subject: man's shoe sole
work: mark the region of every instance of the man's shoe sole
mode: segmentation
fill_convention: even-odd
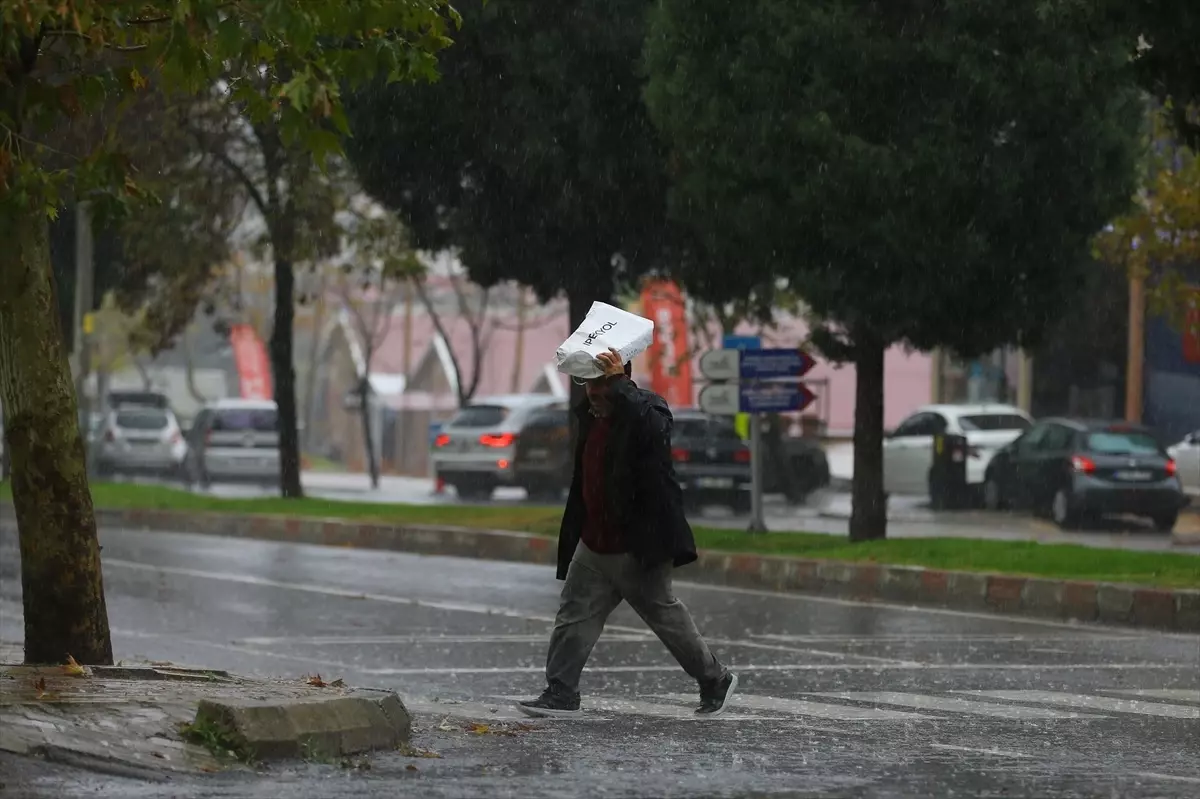
[[[579,709],[573,710],[567,710],[551,709],[531,707],[517,702],[514,707],[520,712],[530,717],[537,718],[569,718],[578,716],[582,713]]]
[[[723,714],[729,706],[738,686],[738,679],[737,674],[730,672],[731,682],[722,704],[717,710],[707,713],[698,712],[698,714],[706,718],[710,718],[719,716]]]

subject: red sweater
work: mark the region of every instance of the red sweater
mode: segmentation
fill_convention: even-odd
[[[584,447],[582,468],[583,494],[586,516],[582,532],[582,541],[592,551],[601,554],[619,554],[627,551],[623,539],[622,531],[612,525],[606,514],[604,469],[607,444],[612,425],[611,417],[599,417],[593,421]]]

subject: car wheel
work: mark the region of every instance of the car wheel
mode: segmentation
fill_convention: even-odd
[[[983,488],[983,504],[985,509],[989,511],[1001,511],[1007,509],[1008,503],[1003,494],[1002,489],[999,483],[994,477],[989,475],[985,480]]]
[[[1172,532],[1178,519],[1178,511],[1173,511],[1169,513],[1158,514],[1152,517],[1153,523],[1157,531],[1164,532]]]
[[[1051,518],[1061,529],[1071,529],[1077,527],[1079,515],[1073,504],[1073,500],[1069,492],[1065,488],[1060,488],[1055,493],[1051,503]]]

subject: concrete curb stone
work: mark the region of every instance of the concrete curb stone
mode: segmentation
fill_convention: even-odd
[[[252,759],[263,761],[300,758],[321,759],[394,748],[411,740],[411,717],[398,696],[392,692],[359,692],[347,696],[283,702],[244,700],[200,700],[194,725],[217,725]]]
[[[740,553],[701,551],[697,561],[680,574],[685,579],[696,582],[762,590],[778,590],[853,599],[862,599],[1108,624],[1200,633],[1200,591],[929,569],[912,566],[833,561]],[[552,538],[511,531],[483,530],[445,526],[369,523],[341,520],[143,510],[97,509],[97,521],[101,525],[208,534],[332,546],[345,546],[553,565],[558,543]]]

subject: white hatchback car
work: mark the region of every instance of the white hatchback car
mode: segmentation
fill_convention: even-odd
[[[997,451],[1020,436],[1034,422],[1030,416],[1015,406],[999,404],[924,405],[906,419],[884,441],[884,487],[887,494],[929,495],[929,481],[933,460],[934,436],[941,434],[959,434],[967,439],[968,452],[966,475],[968,485],[975,490],[981,488],[988,463]]]
[[[1196,430],[1167,450],[1169,455],[1175,460],[1177,467],[1177,473],[1184,492],[1193,497],[1200,497],[1200,430]]]

